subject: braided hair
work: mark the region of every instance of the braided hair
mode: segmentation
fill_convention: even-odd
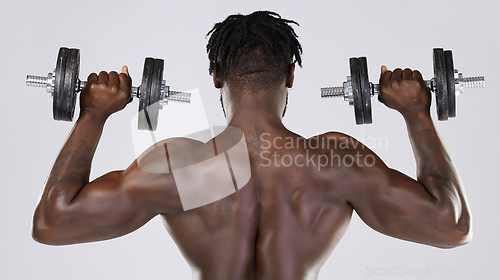
[[[216,23],[212,30],[207,33],[207,37],[210,36],[209,41],[206,47],[209,60],[209,73],[225,79],[230,86],[250,86],[254,88],[272,86],[282,82],[288,73],[291,64],[296,63],[302,67],[301,53],[302,55],[302,48],[298,40],[298,36],[289,24],[299,25],[295,21],[284,19],[277,13],[268,11],[258,11],[248,15],[237,14],[229,16],[222,22]]]

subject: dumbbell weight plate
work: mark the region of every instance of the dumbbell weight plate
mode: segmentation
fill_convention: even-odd
[[[62,46],[59,50],[54,75],[55,75],[54,79],[55,83],[54,82],[53,103],[53,120],[68,120],[63,118],[62,109],[63,100],[64,94],[64,84],[66,63],[68,58],[69,49]]]
[[[138,130],[152,130],[152,127],[149,114],[149,102],[151,87],[152,76],[154,68],[154,58],[147,57],[144,64],[142,80],[140,88],[139,108],[138,121]]]
[[[362,101],[362,107],[364,124],[368,124],[372,123],[372,114],[371,101],[370,84],[368,74],[367,62],[366,57],[360,57],[358,59],[360,78],[360,85]]]
[[[353,97],[353,103],[354,107],[356,124],[364,124],[363,109],[363,102],[361,93],[360,80],[360,67],[359,63],[358,58],[349,58],[350,65],[351,81]]]
[[[452,51],[450,50],[446,50],[448,51],[444,51],[446,70],[447,83],[448,103],[448,118],[452,118],[456,116],[456,102],[455,87],[454,68]]]
[[[435,86],[436,90],[436,100],[438,119],[441,120],[448,120],[448,87],[446,71],[446,67],[444,51],[440,48],[433,49],[434,72],[434,76],[436,84]]]
[[[78,49],[70,49],[62,47],[60,48],[56,65],[55,76],[55,80],[53,102],[53,117],[55,120],[72,121],[76,102],[76,85],[78,80],[80,57]]]
[[[78,49],[69,49],[68,57],[65,69],[64,89],[62,109],[62,114],[64,118],[70,121],[73,119],[74,112],[76,103],[77,89],[76,87],[78,82],[79,72],[80,57],[80,53]]]
[[[161,97],[161,84],[163,80],[163,76],[164,62],[162,59],[155,59],[153,73],[151,83],[151,89],[149,95],[149,103],[148,112],[152,130],[155,131],[157,127],[158,121],[160,104],[159,104]]]

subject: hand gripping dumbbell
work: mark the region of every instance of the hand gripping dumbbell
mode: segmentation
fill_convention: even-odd
[[[52,94],[53,100],[53,117],[55,120],[72,121],[74,113],[76,98],[76,94],[84,89],[86,82],[78,79],[80,60],[80,53],[78,49],[72,49],[61,47],[59,51],[55,70],[45,77],[41,76],[28,75],[26,81],[27,86],[38,87],[46,87],[48,93]],[[169,101],[190,102],[191,97],[190,93],[171,91],[163,78],[164,61],[161,59],[155,59],[149,57],[145,59],[141,86],[131,88],[131,96],[139,98],[139,106],[138,129],[154,131],[157,127],[159,111]]]
[[[468,88],[484,87],[484,76],[472,77],[465,77],[454,68],[453,59],[451,50],[444,50],[440,48],[433,49],[434,78],[425,81],[427,86],[436,96],[437,112],[439,120],[445,120],[456,116],[456,96],[463,92]],[[321,97],[343,97],[349,104],[354,106],[356,124],[367,124],[372,123],[371,97],[380,93],[379,85],[369,82],[368,77],[367,62],[365,57],[354,58],[349,59],[351,76],[348,76],[342,87],[333,87],[321,88]]]

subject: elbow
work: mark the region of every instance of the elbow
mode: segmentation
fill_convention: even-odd
[[[60,237],[60,230],[55,226],[57,222],[47,217],[45,217],[46,215],[40,213],[38,208],[33,218],[32,228],[31,233],[33,240],[39,243],[47,245],[64,245],[58,240]]]
[[[465,231],[458,229],[457,231],[449,234],[446,239],[442,244],[437,245],[435,246],[444,249],[450,249],[462,246],[468,244],[472,239],[473,234],[472,233],[472,229]]]
[[[47,238],[49,235],[47,234],[49,227],[46,223],[45,221],[43,212],[39,204],[34,213],[32,224],[31,237],[32,235],[33,240],[39,243],[43,244],[47,244],[48,242]]]
[[[36,222],[34,222],[33,225],[31,235],[34,241],[35,241],[42,244],[49,245],[55,245],[53,240],[51,239],[51,235],[49,227],[43,226]]]
[[[49,227],[42,227],[35,225],[33,225],[32,231],[31,233],[33,240],[41,244],[55,246],[66,245],[70,244],[68,243],[62,242],[62,241],[58,233],[53,229]]]
[[[471,219],[469,212],[465,210],[460,217],[456,220],[455,216],[448,218],[448,226],[443,235],[444,237],[444,242],[443,246],[437,246],[443,248],[454,248],[468,244],[472,240],[473,234],[472,224]],[[452,222],[449,221],[452,220]]]
[[[467,244],[471,241],[473,237],[473,233],[472,224],[469,216],[467,216],[467,219],[461,218],[457,224],[455,231],[455,244],[454,242],[455,247],[461,246]]]
[[[32,232],[32,236],[33,240],[41,244],[50,245],[51,245],[51,242],[47,239],[45,235],[43,235],[40,231],[33,228]]]
[[[33,240],[39,243],[46,244],[44,241],[45,239],[44,231],[47,227],[44,222],[43,215],[41,212],[40,205],[36,208],[36,209],[34,213],[32,224],[31,237],[32,235]]]

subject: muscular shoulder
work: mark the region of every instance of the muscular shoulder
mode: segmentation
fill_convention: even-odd
[[[177,186],[173,172],[174,164],[180,165],[190,158],[181,154],[189,155],[188,151],[192,151],[196,152],[203,143],[189,139],[183,138],[171,138],[156,143],[150,147],[139,156],[122,174],[122,183],[124,192],[128,195],[129,199],[153,208],[160,213],[170,213],[182,211],[182,207]]]
[[[172,168],[183,166],[204,160],[214,155],[214,146],[211,142],[212,140],[206,143],[192,139],[178,137],[180,138],[172,138],[163,140],[154,144],[141,154],[136,160],[138,167],[143,171],[150,173],[166,173],[171,172]]]
[[[174,197],[182,203],[182,209],[186,210],[196,208],[208,204],[224,197],[235,191],[235,183],[239,189],[247,183],[251,174],[247,149],[242,132],[239,139],[233,135],[218,136],[205,142],[184,138],[178,138],[168,139],[157,143],[144,152],[136,161],[135,165],[131,169],[134,174],[128,177],[137,182],[137,177],[143,177],[142,184],[137,188],[144,189],[146,183],[156,190],[162,190],[165,196]]]
[[[327,197],[349,196],[352,192],[357,192],[361,189],[373,183],[382,174],[384,174],[383,170],[387,169],[385,165],[379,157],[365,145],[350,135],[338,132],[327,132],[322,134],[309,138],[317,142],[316,146],[320,148],[321,154],[317,159],[317,166],[321,167],[322,174],[326,175],[329,188],[326,188],[327,193]]]
[[[335,150],[339,151],[342,150],[346,152],[353,152],[353,151],[369,149],[359,141],[353,137],[349,135],[339,132],[332,131],[328,132],[314,136],[308,139],[312,143],[317,145],[315,146],[321,147],[327,150]]]

